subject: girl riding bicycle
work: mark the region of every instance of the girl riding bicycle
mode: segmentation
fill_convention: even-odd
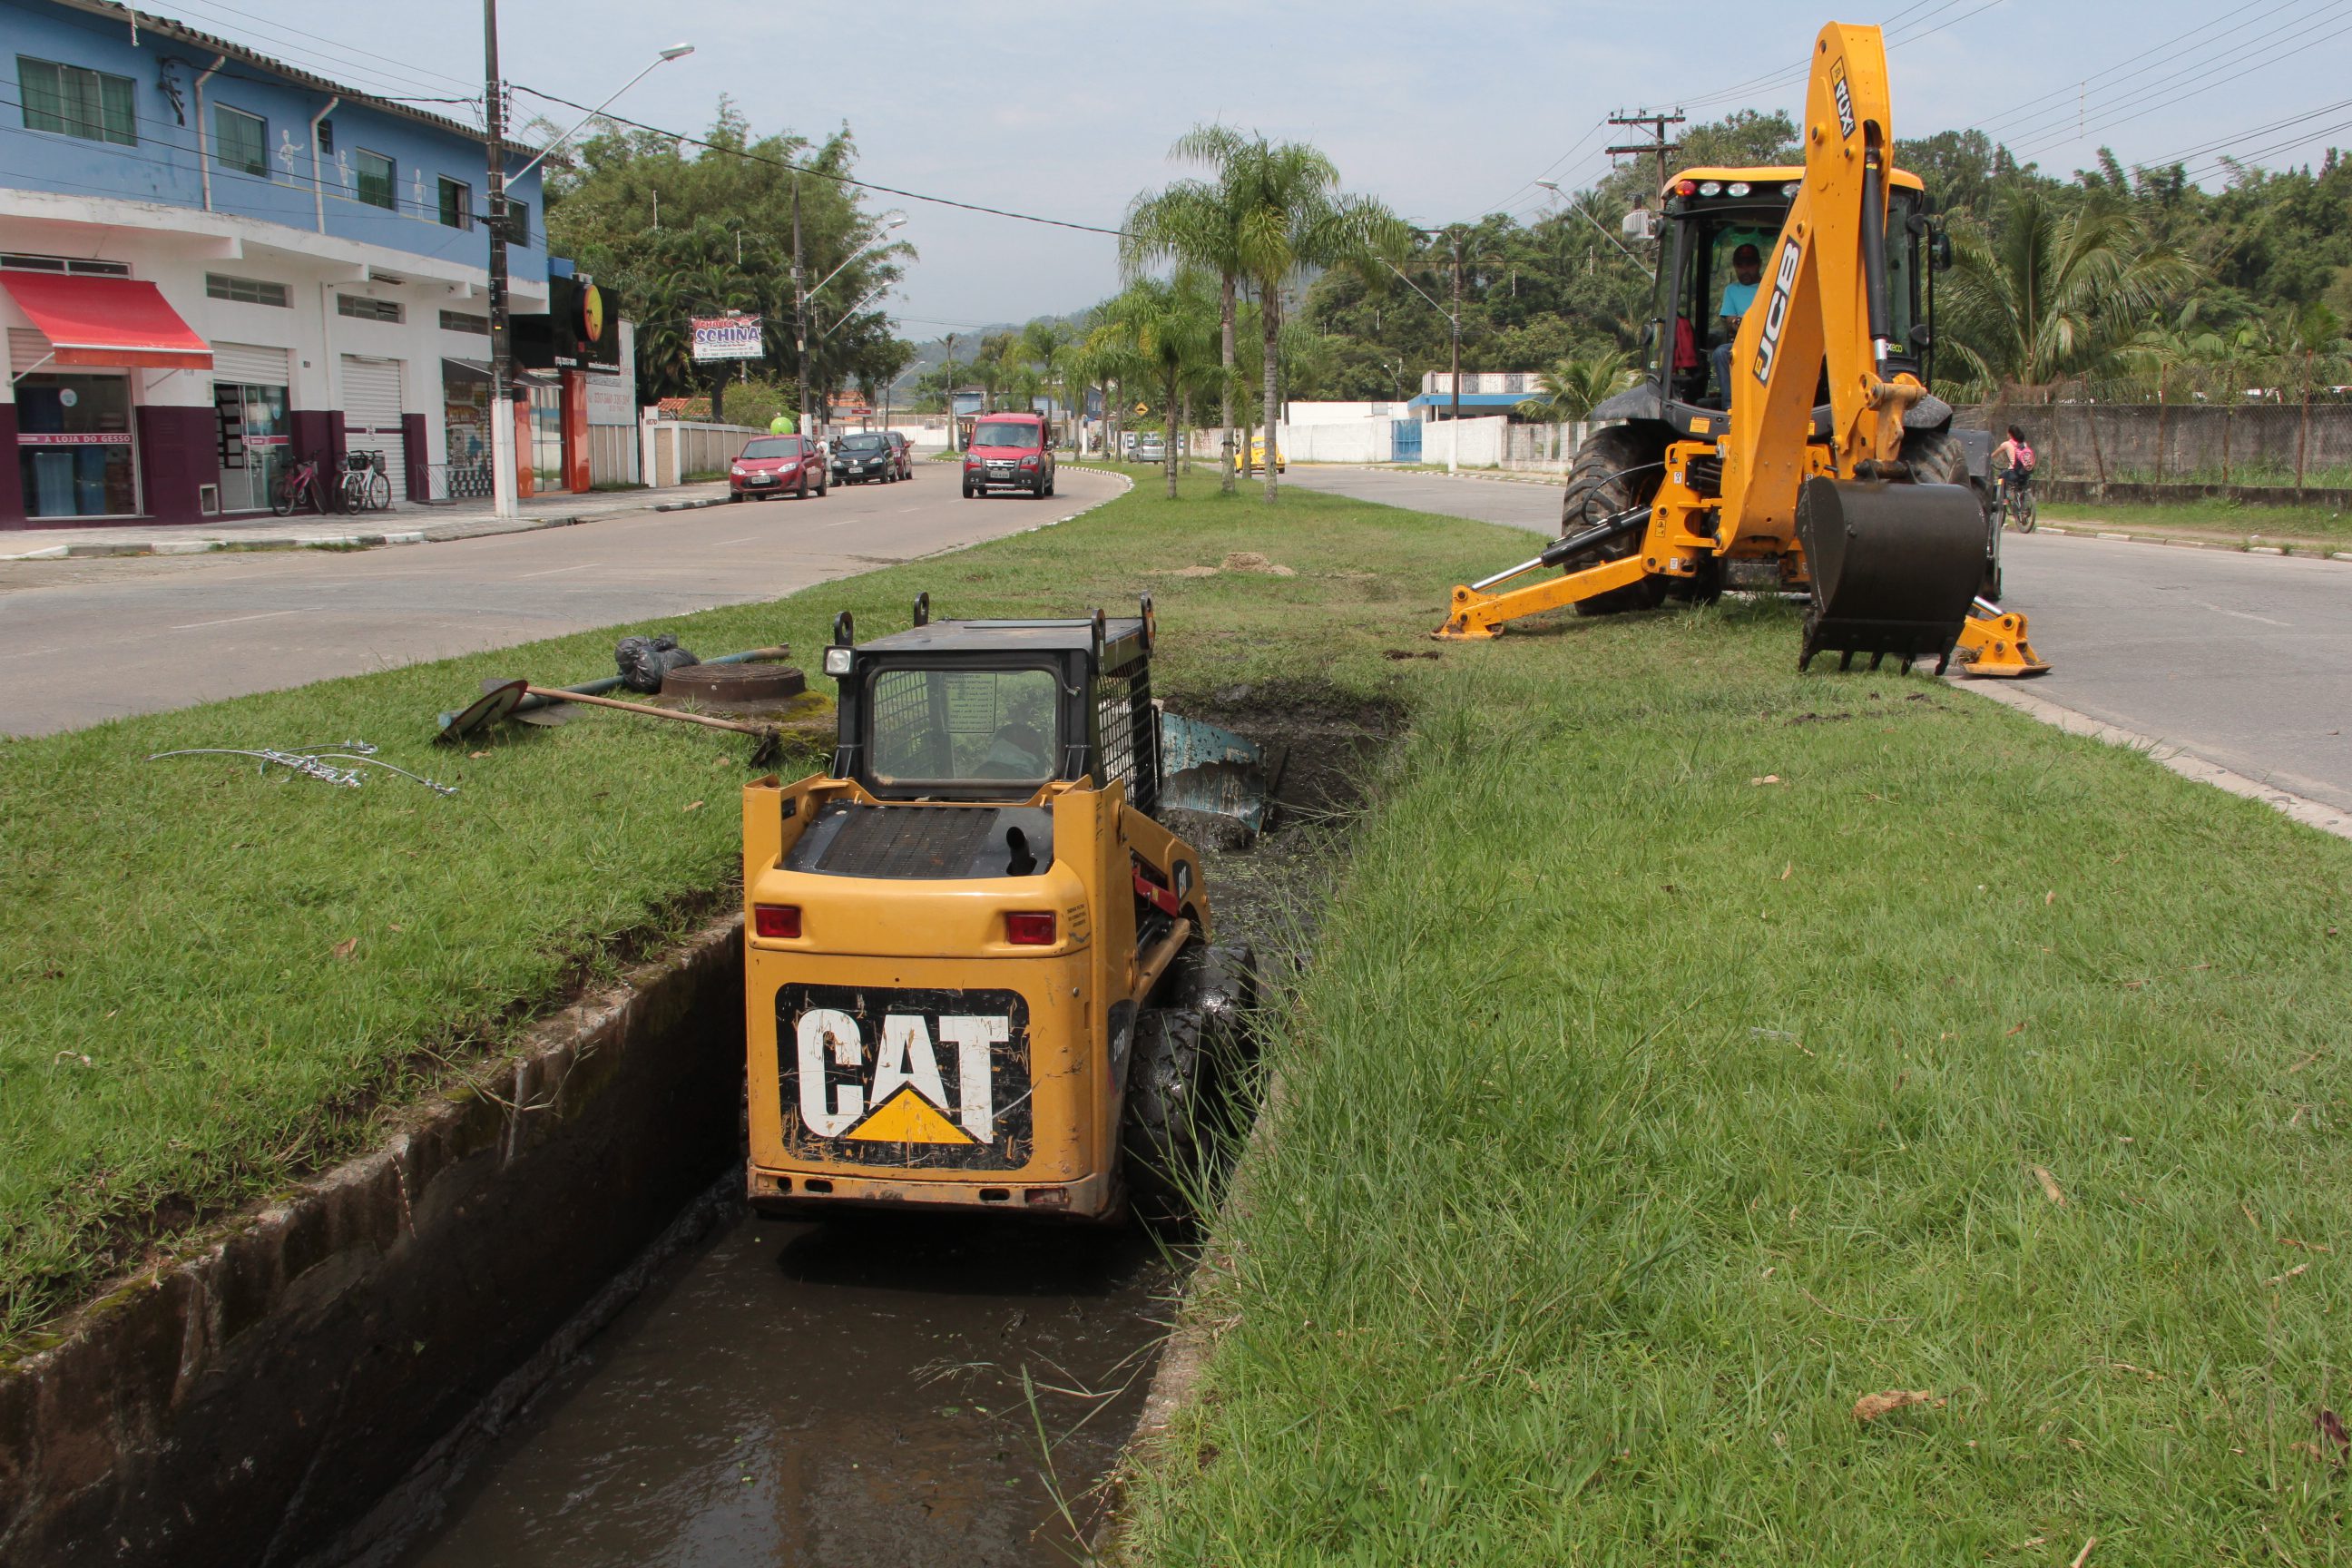
[[[2000,479],[2001,501],[2004,514],[2017,521],[2021,530],[2031,532],[2034,510],[2031,488],[2036,463],[2035,453],[2020,427],[2012,424],[2007,427],[2007,438],[1991,453],[1991,464]]]

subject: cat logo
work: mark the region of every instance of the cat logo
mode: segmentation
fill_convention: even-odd
[[[1851,93],[1844,62],[1842,58],[1832,62],[1829,75],[1830,87],[1844,138],[1851,139],[1856,130]]]
[[[779,992],[777,1010],[781,1105],[788,1142],[801,1157],[860,1164],[1008,1169],[1025,1163],[1029,1142],[1026,1003],[1013,992],[912,991],[793,985]]]
[[[1754,367],[1755,379],[1768,385],[1790,304],[1790,296],[1801,260],[1798,239],[1791,236],[1782,239],[1771,295],[1764,320]]]

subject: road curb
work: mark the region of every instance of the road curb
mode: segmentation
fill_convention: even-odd
[[[2352,552],[2326,552],[2316,548],[2301,549],[2286,546],[2234,543],[2224,541],[2191,539],[2160,534],[2138,534],[2044,522],[2035,531],[2042,534],[2176,548],[2206,550],[2306,561],[2329,560],[2352,563]]]
[[[446,524],[400,531],[336,534],[215,536],[62,544],[18,553],[0,555],[0,563],[194,554],[230,551],[257,552],[293,549],[356,550],[488,538],[592,523],[640,511],[672,512],[703,509],[726,503],[726,496],[689,499],[621,511],[528,518],[480,526]]]
[[[2179,775],[2267,805],[2310,827],[2352,840],[2352,813],[2233,772],[2164,741],[2114,725],[2009,684],[1952,677],[1948,683],[2026,714],[2069,733],[2134,750]]]

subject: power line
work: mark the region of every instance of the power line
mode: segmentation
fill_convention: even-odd
[[[331,57],[371,59],[393,68],[388,74],[421,86],[434,82],[464,88],[474,84],[467,79],[455,78],[422,66],[415,66],[365,47],[326,37],[312,30],[291,31],[267,18],[220,0],[175,0],[182,8],[225,13],[246,19],[262,32],[294,40],[299,45],[307,46],[312,53]]]
[[[1124,238],[1123,229],[1053,218],[901,189],[707,141],[646,123],[605,110],[600,111],[559,96],[519,83],[510,83],[516,89],[611,121],[710,152],[719,152],[812,177],[915,201],[1039,225]]]
[[[2106,79],[2130,66],[2216,27],[2227,26],[2239,19],[2223,16],[2165,40],[2109,68],[2014,105],[1965,128],[1990,132],[1999,127],[2011,123],[2021,116],[2030,116],[2043,105]],[[2259,19],[2263,19],[2305,2],[2302,0],[2286,0]],[[2139,75],[2163,62],[2156,61],[2131,75]]]

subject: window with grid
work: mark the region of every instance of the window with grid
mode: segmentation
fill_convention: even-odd
[[[872,683],[872,774],[880,784],[961,781],[1000,781],[1034,786],[1053,776],[1055,748],[1055,679],[1049,669],[954,670],[902,668],[879,671]]]
[[[51,272],[85,276],[130,277],[131,269],[127,262],[79,258],[66,258],[28,254],[0,253],[0,269]]]
[[[130,146],[137,145],[134,120],[134,84],[131,79],[105,74],[81,68],[18,56],[20,98],[25,127]]]
[[[439,221],[443,226],[459,229],[471,229],[473,222],[470,185],[446,177],[440,177],[438,184],[438,205]]]
[[[260,117],[224,105],[214,105],[213,121],[216,161],[223,166],[256,175],[267,175],[267,122]]]
[[[213,299],[290,309],[290,289],[284,284],[223,275],[206,273],[206,294]]]
[[[489,321],[487,316],[445,310],[439,311],[440,327],[444,330],[488,337],[489,331]]]
[[[400,302],[355,296],[337,295],[338,310],[341,315],[356,319],[394,323],[403,322],[404,311]]]
[[[1158,766],[1156,714],[1151,704],[1148,663],[1139,658],[1124,671],[1105,674],[1097,679],[1096,688],[1103,784],[1116,779],[1125,784],[1129,805],[1148,815],[1157,807]]]
[[[530,208],[528,204],[513,200],[509,197],[507,204],[509,217],[509,242],[516,246],[527,247],[530,245]]]
[[[357,193],[359,201],[390,210],[396,209],[395,187],[396,171],[394,162],[388,157],[362,150],[355,153]]]

